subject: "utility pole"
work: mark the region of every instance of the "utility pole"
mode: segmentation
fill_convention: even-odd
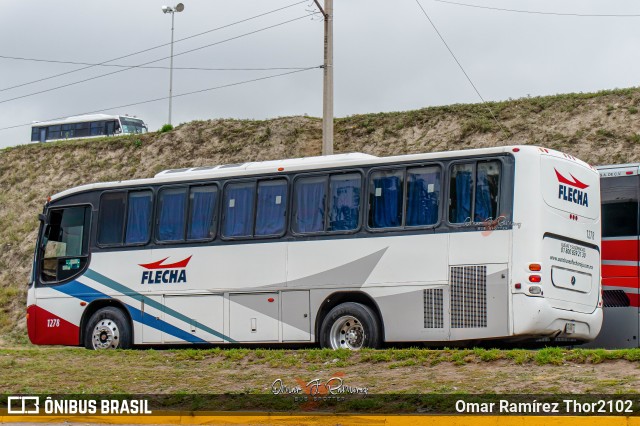
[[[323,133],[322,155],[329,155],[333,154],[333,137],[334,133],[333,118],[333,0],[325,0],[323,9],[317,0],[313,0],[324,17],[324,59],[323,74],[324,78],[323,83]]]

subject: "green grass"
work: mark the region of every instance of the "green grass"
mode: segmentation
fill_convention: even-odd
[[[106,351],[90,351],[78,348],[42,347],[25,346],[18,349],[0,349],[0,387],[4,392],[69,393],[196,393],[268,394],[270,384],[278,377],[293,385],[316,378],[344,377],[350,384],[371,386],[372,393],[422,393],[429,392],[452,393],[488,393],[506,387],[518,393],[555,392],[573,392],[575,388],[596,390],[603,393],[630,393],[640,385],[640,378],[636,373],[640,365],[640,349],[617,350],[546,348],[540,350],[460,349],[407,349],[363,350],[358,352],[305,349],[295,350],[232,348]],[[614,361],[616,374],[598,374],[599,368]]]

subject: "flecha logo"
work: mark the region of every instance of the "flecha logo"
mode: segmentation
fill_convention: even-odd
[[[8,406],[7,413],[10,414],[39,414],[40,410],[39,403],[39,396],[9,396],[7,402]]]
[[[571,174],[568,175],[572,178],[570,180],[564,176],[555,169],[554,168],[559,184],[558,198],[570,202],[583,206],[588,207],[588,195],[585,189],[590,186],[579,180]]]
[[[162,284],[187,283],[186,268],[192,256],[189,257],[177,262],[168,264],[164,264],[168,257],[158,261],[146,264],[140,264],[138,265],[148,270],[142,272],[141,284]]]

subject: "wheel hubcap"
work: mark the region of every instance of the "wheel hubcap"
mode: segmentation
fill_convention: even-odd
[[[119,345],[119,330],[115,322],[109,319],[104,319],[99,322],[94,329],[92,335],[92,340],[94,349],[116,349]]]
[[[360,321],[353,316],[347,315],[340,318],[334,322],[330,332],[330,339],[332,348],[335,349],[343,348],[353,350],[358,350],[363,347],[366,336],[365,331]]]

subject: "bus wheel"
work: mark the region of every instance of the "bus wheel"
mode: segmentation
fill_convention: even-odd
[[[377,348],[380,344],[380,327],[375,313],[368,307],[359,303],[349,302],[338,305],[331,310],[324,319],[320,331],[320,343],[323,348],[358,350],[364,348]]]
[[[86,348],[95,350],[112,349],[128,349],[131,345],[131,329],[128,320],[124,314],[120,309],[113,307],[106,307],[98,310],[91,316],[84,334],[84,343]]]

